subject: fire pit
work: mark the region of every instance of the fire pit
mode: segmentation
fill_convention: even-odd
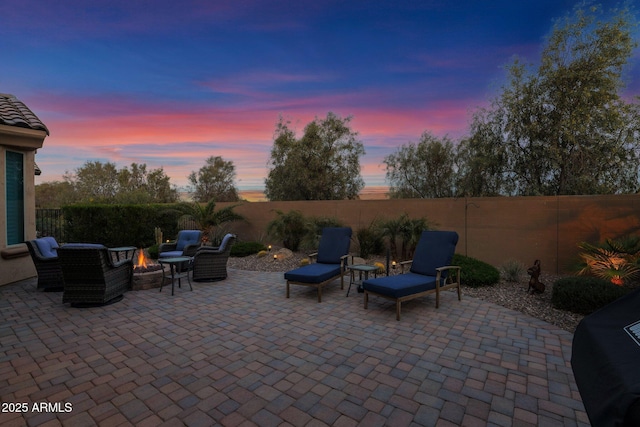
[[[158,288],[161,286],[163,274],[163,268],[160,264],[154,263],[146,256],[144,250],[140,248],[136,264],[134,266],[132,286],[132,290],[145,290],[154,288]]]

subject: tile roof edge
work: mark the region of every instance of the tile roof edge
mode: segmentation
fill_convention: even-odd
[[[0,123],[5,125],[45,131],[48,136],[50,134],[48,129],[45,125],[28,106],[21,101],[14,95],[10,94],[0,93]]]

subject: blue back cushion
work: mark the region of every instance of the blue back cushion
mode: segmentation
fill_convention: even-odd
[[[44,238],[39,238],[35,240],[35,242],[42,256],[46,258],[53,258],[58,256],[57,252],[58,244],[54,237],[42,237]]]
[[[200,241],[201,231],[197,230],[181,230],[178,234],[176,245],[176,251],[183,251],[186,246],[192,244],[196,244]]]
[[[417,274],[432,276],[436,276],[436,268],[450,265],[453,257],[458,240],[458,233],[451,231],[423,231],[417,246],[410,271]]]
[[[228,242],[234,237],[234,235],[229,233],[224,236],[224,237],[219,248],[222,252],[223,251],[227,249]]]
[[[349,253],[350,243],[352,232],[351,228],[347,227],[327,227],[323,229],[318,250],[317,263],[338,264],[341,262],[341,257]]]

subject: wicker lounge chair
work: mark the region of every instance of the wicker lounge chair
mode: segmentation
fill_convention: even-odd
[[[400,321],[401,304],[402,302],[433,293],[436,293],[436,308],[439,308],[440,291],[451,288],[457,288],[458,299],[461,300],[460,280],[460,267],[450,265],[453,257],[458,239],[458,233],[450,231],[423,231],[415,251],[413,260],[402,264],[412,263],[409,273],[372,279],[363,281],[364,294],[364,308],[367,309],[369,294],[380,296],[396,302],[396,318]],[[456,277],[447,274],[452,270]]]
[[[54,237],[44,237],[35,240],[27,241],[26,243],[32,259],[36,268],[38,278],[37,289],[47,291],[62,291],[64,286],[62,271],[57,252],[59,246]]]
[[[73,306],[87,306],[108,304],[120,300],[125,292],[131,289],[133,270],[133,260],[125,259],[115,263],[105,246],[93,244],[70,244],[59,247],[58,252],[65,283],[63,297],[63,303],[69,303]]]
[[[164,243],[159,246],[159,258],[164,258],[186,256],[193,256],[197,250],[201,246],[202,232],[199,230],[180,230],[175,242]]]
[[[290,285],[292,284],[316,287],[318,290],[318,302],[321,302],[322,292],[322,287],[340,277],[341,289],[344,289],[344,276],[347,272],[346,268],[352,232],[351,228],[343,227],[328,227],[323,230],[317,254],[311,254],[310,258],[315,258],[317,262],[286,272],[284,276],[286,280],[286,298],[290,297]]]
[[[226,234],[219,247],[202,246],[198,248],[194,256],[192,267],[192,277],[194,281],[217,281],[227,279],[227,262],[230,254],[231,248],[237,237],[232,234]]]

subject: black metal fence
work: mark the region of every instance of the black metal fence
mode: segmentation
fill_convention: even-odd
[[[36,231],[37,237],[52,236],[59,242],[65,242],[64,223],[63,213],[62,209],[36,209]]]

